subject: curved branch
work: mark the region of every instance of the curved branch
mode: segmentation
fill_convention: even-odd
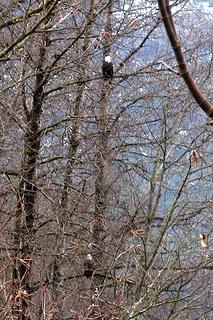
[[[164,25],[166,31],[173,50],[179,67],[180,75],[184,80],[187,86],[193,97],[198,104],[207,115],[211,118],[213,118],[213,107],[203,94],[200,89],[195,82],[189,71],[182,51],[181,44],[176,32],[174,23],[169,3],[169,0],[158,0],[158,4],[162,17]]]

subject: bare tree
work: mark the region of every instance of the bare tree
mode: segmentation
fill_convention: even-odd
[[[196,100],[211,118],[211,106],[200,92],[193,79],[199,82],[199,86],[210,98],[212,85],[212,26],[205,15],[187,1],[172,1],[173,18],[168,1],[133,1],[47,1],[41,4],[36,1],[4,1],[0,5],[0,57],[1,61],[0,92],[0,184],[1,235],[0,256],[0,314],[2,319],[115,319],[206,319],[212,317],[212,216],[212,130],[206,124],[204,112],[196,106],[182,79],[186,81]],[[164,21],[174,47],[178,42],[176,27],[180,30],[182,44],[175,49],[178,60],[176,61],[164,32]],[[114,73],[108,77],[102,72],[103,62],[106,55],[112,58]],[[196,22],[190,30],[185,28],[184,19],[199,19],[200,15],[206,22],[206,30]]]

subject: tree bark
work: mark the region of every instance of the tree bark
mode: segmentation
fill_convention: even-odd
[[[91,252],[94,259],[94,275],[91,287],[91,304],[94,306],[91,311],[90,317],[100,320],[106,319],[107,313],[103,304],[96,299],[96,294],[99,295],[102,291],[104,283],[105,277],[104,275],[106,267],[104,252],[104,240],[106,233],[104,225],[107,220],[106,216],[107,202],[107,191],[106,184],[109,153],[108,144],[109,137],[108,110],[108,102],[111,86],[111,79],[107,79],[103,78],[100,99],[100,105],[99,114],[97,118],[97,127],[98,131],[97,138],[97,152],[95,162],[96,166],[95,171],[95,179],[94,183],[95,191],[95,207],[94,218],[91,222],[92,228],[92,245]],[[113,1],[109,1],[107,11],[105,27],[106,38],[103,44],[103,57],[110,55],[111,51],[112,29],[112,13]]]
[[[31,111],[26,110],[26,118],[27,127],[25,137],[24,151],[22,161],[21,176],[17,194],[16,219],[14,242],[16,249],[14,260],[13,275],[14,302],[12,311],[14,318],[22,320],[30,320],[31,318],[29,310],[30,294],[30,285],[29,281],[31,272],[33,248],[34,224],[36,210],[35,209],[35,201],[37,192],[36,181],[35,177],[40,146],[41,137],[39,131],[40,123],[40,119],[42,111],[42,105],[44,97],[45,72],[43,67],[46,56],[46,39],[43,37],[37,65],[37,71]]]

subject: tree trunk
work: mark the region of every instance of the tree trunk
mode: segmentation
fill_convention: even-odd
[[[95,306],[92,309],[90,316],[94,317],[94,319],[106,319],[106,311],[102,303],[98,302],[96,298],[102,291],[105,278],[104,274],[106,269],[104,253],[105,224],[106,219],[107,199],[106,176],[107,178],[106,172],[108,168],[109,149],[108,148],[109,133],[108,112],[108,102],[111,86],[111,79],[107,79],[103,78],[102,89],[100,99],[100,111],[97,120],[98,135],[97,140],[97,148],[95,178],[95,207],[94,218],[91,223],[92,227],[92,242],[91,251],[94,262],[94,275],[91,287],[92,293],[91,303]],[[108,3],[105,31],[106,37],[103,46],[103,57],[110,54],[111,50],[112,30],[112,12],[113,0]]]
[[[35,201],[37,192],[36,181],[35,177],[41,137],[39,131],[40,123],[40,119],[42,111],[42,105],[44,98],[44,94],[45,72],[43,68],[44,62],[46,58],[46,38],[43,37],[38,60],[35,86],[31,111],[26,110],[27,125],[21,171],[20,176],[21,176],[17,193],[16,220],[14,240],[16,251],[14,259],[13,276],[14,301],[13,308],[13,316],[21,320],[26,320],[31,319],[29,311],[29,305],[31,289],[29,280],[30,278],[32,263],[32,254],[34,249],[33,240],[34,235],[35,205]]]

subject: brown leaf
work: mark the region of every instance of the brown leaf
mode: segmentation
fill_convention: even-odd
[[[207,247],[207,245],[202,239],[201,241],[201,247],[203,248]]]
[[[201,247],[203,248],[207,247],[207,245],[205,241],[206,239],[206,235],[204,233],[200,233],[199,235]]]
[[[198,164],[198,161],[200,157],[199,156],[198,152],[196,150],[192,150],[192,154],[191,152],[193,164],[194,168],[197,168]]]
[[[209,120],[211,121],[207,122],[207,125],[213,125],[213,120]]]
[[[206,235],[204,233],[200,233],[199,236],[199,237],[201,240],[205,240],[206,239]]]

